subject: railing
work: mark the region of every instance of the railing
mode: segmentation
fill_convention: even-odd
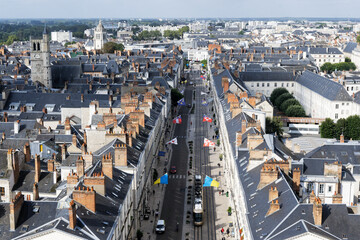
[[[314,118],[296,117],[290,117],[282,116],[280,117],[281,121],[288,123],[296,123],[319,124],[325,121],[325,119],[323,118]]]

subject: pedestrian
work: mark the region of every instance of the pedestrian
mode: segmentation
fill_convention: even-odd
[[[219,195],[221,195],[221,189],[219,192]]]
[[[224,228],[221,229],[221,234],[224,234]]]
[[[228,237],[230,233],[230,232],[229,228],[228,227],[226,231],[227,235]]]
[[[221,191],[223,196],[224,193],[224,190]]]
[[[155,189],[153,189],[153,195],[155,195]]]

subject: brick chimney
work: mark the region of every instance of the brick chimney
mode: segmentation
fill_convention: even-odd
[[[229,87],[229,81],[227,77],[223,77],[222,80],[223,91],[224,93],[228,91]]]
[[[84,142],[81,147],[82,156],[83,155],[85,155],[87,151],[86,150],[86,146]]]
[[[235,117],[238,115],[242,112],[242,107],[234,107],[231,112],[233,114],[231,115],[233,119]]]
[[[8,170],[12,170],[14,174],[14,182],[16,183],[19,177],[20,172],[20,168],[19,161],[18,151],[17,151],[13,149],[8,149],[7,156],[7,158]]]
[[[95,213],[96,211],[96,193],[93,188],[92,186],[91,188],[87,187],[86,190],[84,186],[81,190],[80,186],[79,188],[74,190],[72,196],[73,194],[73,200],[77,202],[82,205],[89,210]]]
[[[340,136],[340,143],[344,143],[345,142],[344,139],[344,135],[342,133]]]
[[[81,94],[81,102],[84,102],[84,94]]]
[[[294,168],[293,171],[293,186],[292,186],[294,191],[298,194],[300,189],[300,177],[301,175],[300,168]]]
[[[106,176],[111,179],[113,179],[113,161],[111,155],[104,155],[102,161],[102,171],[104,174]]]
[[[49,172],[54,172],[55,168],[54,167],[54,160],[53,159],[49,159],[47,162],[47,167]]]
[[[21,211],[22,206],[24,202],[24,197],[21,192],[18,192],[14,198],[14,199],[11,200],[10,205],[10,211],[9,215],[10,225],[10,231],[15,231],[17,222],[18,219]]]
[[[61,150],[62,160],[64,161],[66,158],[66,153],[67,151],[65,143],[61,145]]]
[[[84,185],[88,187],[93,187],[96,192],[104,196],[105,194],[105,178],[103,172],[100,173],[93,173],[93,175],[91,176],[85,176],[84,179]]]
[[[269,209],[266,215],[267,216],[268,216],[274,213],[279,210],[280,210],[280,204],[278,203],[278,199],[274,200],[276,201],[271,201]]]
[[[315,200],[313,204],[313,210],[314,224],[318,226],[321,226],[322,224],[322,203],[320,198],[315,198]]]
[[[278,179],[278,172],[276,168],[277,167],[262,167],[260,175],[260,181],[258,187],[258,189],[260,189],[269,184],[273,182]]]
[[[35,160],[35,169],[34,182],[37,183],[40,181],[41,170],[40,167],[40,156],[36,154],[35,157],[34,162]]]
[[[272,187],[271,185],[271,188],[269,190],[269,202],[275,200],[273,199],[277,199],[279,196],[278,191],[276,187]]]
[[[262,136],[263,135],[257,134],[248,134],[247,139],[247,147],[250,151],[251,150],[255,148],[260,145],[260,144],[264,142],[264,140]]]
[[[72,145],[76,147],[77,145],[77,138],[75,134],[73,134],[72,137]]]
[[[65,124],[65,134],[69,134],[67,135],[71,134],[70,120],[69,117],[66,117]]]
[[[114,160],[115,166],[127,167],[127,146],[122,144],[119,144],[115,146],[115,148],[114,155],[115,153]]]
[[[332,203],[335,204],[342,204],[342,195],[340,193],[336,193],[336,191],[332,197]]]
[[[38,185],[39,184],[35,183],[33,185],[33,201],[38,200],[39,200],[39,194]]]
[[[240,147],[240,146],[242,143],[242,133],[240,132],[236,132],[236,147]]]
[[[140,110],[136,110],[131,112],[130,113],[129,115],[130,119],[138,119],[139,121],[140,126],[145,127],[145,115],[144,111]]]
[[[72,230],[74,230],[76,226],[76,211],[75,204],[74,200],[71,200],[70,204],[68,205],[70,205],[68,211],[69,209],[69,228]]]
[[[242,120],[241,128],[241,132],[242,134],[246,132],[247,126],[246,120]]]
[[[314,203],[316,196],[314,192],[314,190],[312,190],[312,193],[311,191],[309,199],[310,203]]]
[[[260,133],[261,131],[261,124],[260,120],[257,120],[256,123],[256,128]]]
[[[8,113],[6,112],[5,111],[3,117],[4,115],[4,122],[8,122]]]
[[[78,175],[75,173],[69,173],[69,175],[67,177],[67,194],[69,194],[72,189],[73,191],[74,186],[78,183],[79,179]]]
[[[78,157],[77,162],[76,160],[77,175],[81,178],[83,176],[84,176],[85,169],[84,165],[84,161],[82,157]]]
[[[24,146],[24,151],[23,149],[25,157],[25,162],[30,162],[31,157],[30,154],[30,147],[29,142],[26,142]]]

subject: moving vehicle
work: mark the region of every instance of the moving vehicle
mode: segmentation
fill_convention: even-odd
[[[170,171],[173,175],[174,174],[177,172],[176,167],[177,166],[171,166]]]
[[[149,207],[146,207],[145,210],[144,216],[144,220],[148,220],[150,216],[151,212]]]
[[[201,175],[195,175],[195,182],[194,180],[195,186],[195,191],[194,206],[193,210],[194,224],[196,226],[201,226],[203,223],[203,198],[202,179]]]
[[[165,220],[158,220],[157,223],[155,231],[156,229],[156,233],[164,233],[165,231]]]

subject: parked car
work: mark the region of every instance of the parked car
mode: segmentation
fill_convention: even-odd
[[[164,233],[165,231],[165,220],[159,220],[157,221],[156,230],[155,228],[156,233]]]
[[[148,220],[151,214],[151,211],[149,207],[148,206],[145,210],[144,217],[145,220]]]
[[[176,171],[176,166],[171,166],[170,171],[173,175],[174,174],[178,171]]]

